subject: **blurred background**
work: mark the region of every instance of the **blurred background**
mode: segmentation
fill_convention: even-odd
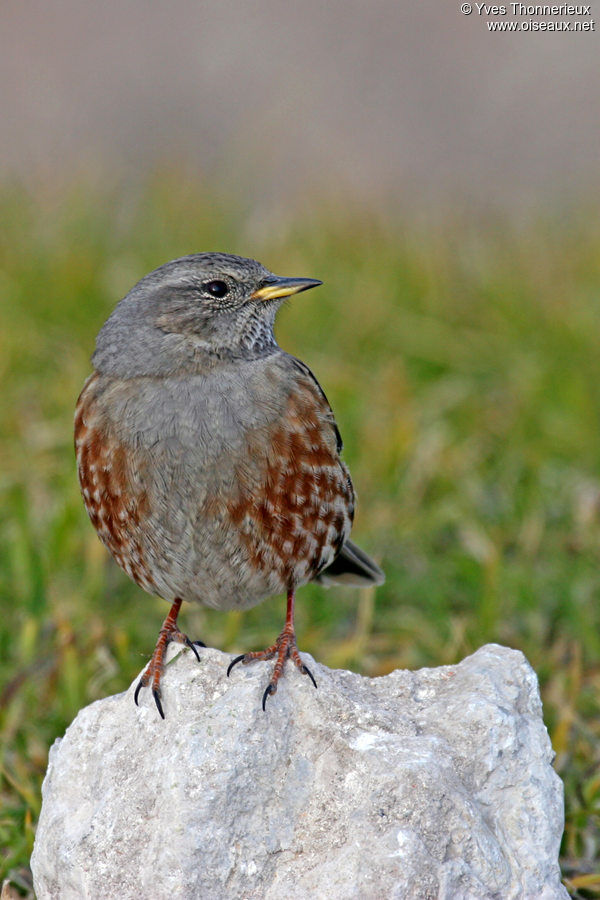
[[[72,448],[74,402],[88,372],[95,334],[115,303],[148,270],[183,253],[217,249],[253,256],[281,274],[322,278],[325,287],[289,302],[278,317],[278,341],[313,367],[335,410],[359,497],[355,536],[386,568],[388,583],[376,592],[305,587],[299,594],[299,645],[322,662],[379,676],[395,668],[452,664],[490,640],[522,649],[540,677],[546,719],[566,789],[566,831],[561,854],[565,883],[574,897],[600,897],[600,479],[598,445],[600,402],[600,213],[598,33],[489,33],[484,15],[461,15],[458,3],[335,2],[198,4],[186,1],[5,2],[0,12],[0,371],[0,873],[16,897],[30,891],[29,859],[49,746],[85,703],[127,688],[152,651],[167,605],[144,594],[110,561],[87,519],[78,492]],[[281,630],[284,600],[278,597],[243,615],[185,608],[182,620],[186,632],[231,653],[264,646]]]

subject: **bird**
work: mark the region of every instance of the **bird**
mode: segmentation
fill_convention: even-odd
[[[173,641],[189,646],[199,660],[200,641],[193,642],[179,629],[177,619],[183,600],[222,610],[247,609],[275,594],[287,595],[285,626],[271,647],[237,656],[227,669],[256,660],[275,660],[261,706],[275,693],[288,659],[317,686],[297,647],[294,620],[296,589],[309,582],[378,585],[384,582],[384,571],[349,539],[355,509],[355,493],[348,468],[341,458],[342,440],[331,407],[317,379],[306,364],[278,346],[274,333],[275,316],[284,299],[322,284],[319,279],[277,276],[253,259],[220,252],[202,252],[175,259],[147,274],[122,298],[97,335],[90,374],[76,403],[74,433],[78,478],[85,507],[98,536],[120,566],[142,589],[171,603],[153,653],[134,693],[136,705],[142,688],[150,687],[159,715],[164,719],[161,684],[167,645]]]

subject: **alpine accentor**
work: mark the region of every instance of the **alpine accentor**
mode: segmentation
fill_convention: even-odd
[[[342,442],[329,403],[309,367],[277,346],[273,331],[275,314],[284,298],[322,283],[315,279],[277,277],[255,260],[219,253],[198,253],[169,262],[140,280],[118,305],[100,331],[92,361],[95,370],[85,383],[76,407],[75,438],[79,480],[87,512],[102,541],[126,573],[148,592],[157,594],[172,603],[152,657],[135,693],[150,683],[158,711],[163,716],[160,688],[166,646],[171,640],[185,643],[198,653],[191,641],[176,626],[182,600],[199,602],[218,609],[245,609],[278,592],[288,592],[285,628],[270,648],[238,657],[230,664],[277,658],[262,701],[275,692],[287,658],[314,680],[298,654],[294,629],[294,597],[297,587],[311,581],[381,585],[384,573],[349,539],[354,509],[354,491],[347,467],[340,459]]]

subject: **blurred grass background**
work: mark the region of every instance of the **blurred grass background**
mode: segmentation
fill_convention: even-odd
[[[72,412],[87,372],[95,334],[117,300],[145,273],[174,256],[214,248],[256,257],[278,273],[322,278],[325,286],[291,301],[278,316],[278,341],[314,369],[335,410],[359,498],[354,536],[382,563],[389,579],[378,592],[306,587],[299,594],[297,626],[300,646],[325,664],[379,676],[395,668],[452,664],[490,640],[522,649],[540,677],[545,714],[566,791],[566,830],[561,854],[565,882],[574,897],[600,897],[600,619],[599,588],[600,510],[599,429],[600,415],[600,219],[597,212],[564,214],[518,226],[469,217],[426,227],[376,219],[362,208],[318,207],[291,223],[262,223],[247,209],[223,206],[206,186],[165,172],[129,189],[100,190],[83,181],[69,188],[0,186],[0,458],[0,877],[27,891],[28,866],[49,747],[84,704],[126,688],[149,658],[166,608],[164,601],[144,595],[109,559],[87,519],[78,492],[72,446]],[[242,615],[185,607],[182,622],[186,632],[230,653],[265,646],[282,626],[284,605],[280,597]]]

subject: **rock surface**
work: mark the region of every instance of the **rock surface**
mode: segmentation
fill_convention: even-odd
[[[166,722],[160,719],[148,691],[142,691],[139,710],[133,703],[133,685],[126,693],[97,702],[82,710],[51,751],[32,863],[37,900],[81,898],[170,898],[420,898],[507,900],[511,898],[567,898],[556,863],[563,824],[562,783],[551,767],[552,751],[542,719],[536,676],[520,652],[489,644],[455,667],[394,672],[376,680],[328,669],[307,659],[320,687],[317,691],[291,665],[264,714],[259,705],[270,668],[265,662],[237,668],[226,678],[227,657],[215,650],[203,650],[200,666],[189,652],[173,646],[162,688]]]

